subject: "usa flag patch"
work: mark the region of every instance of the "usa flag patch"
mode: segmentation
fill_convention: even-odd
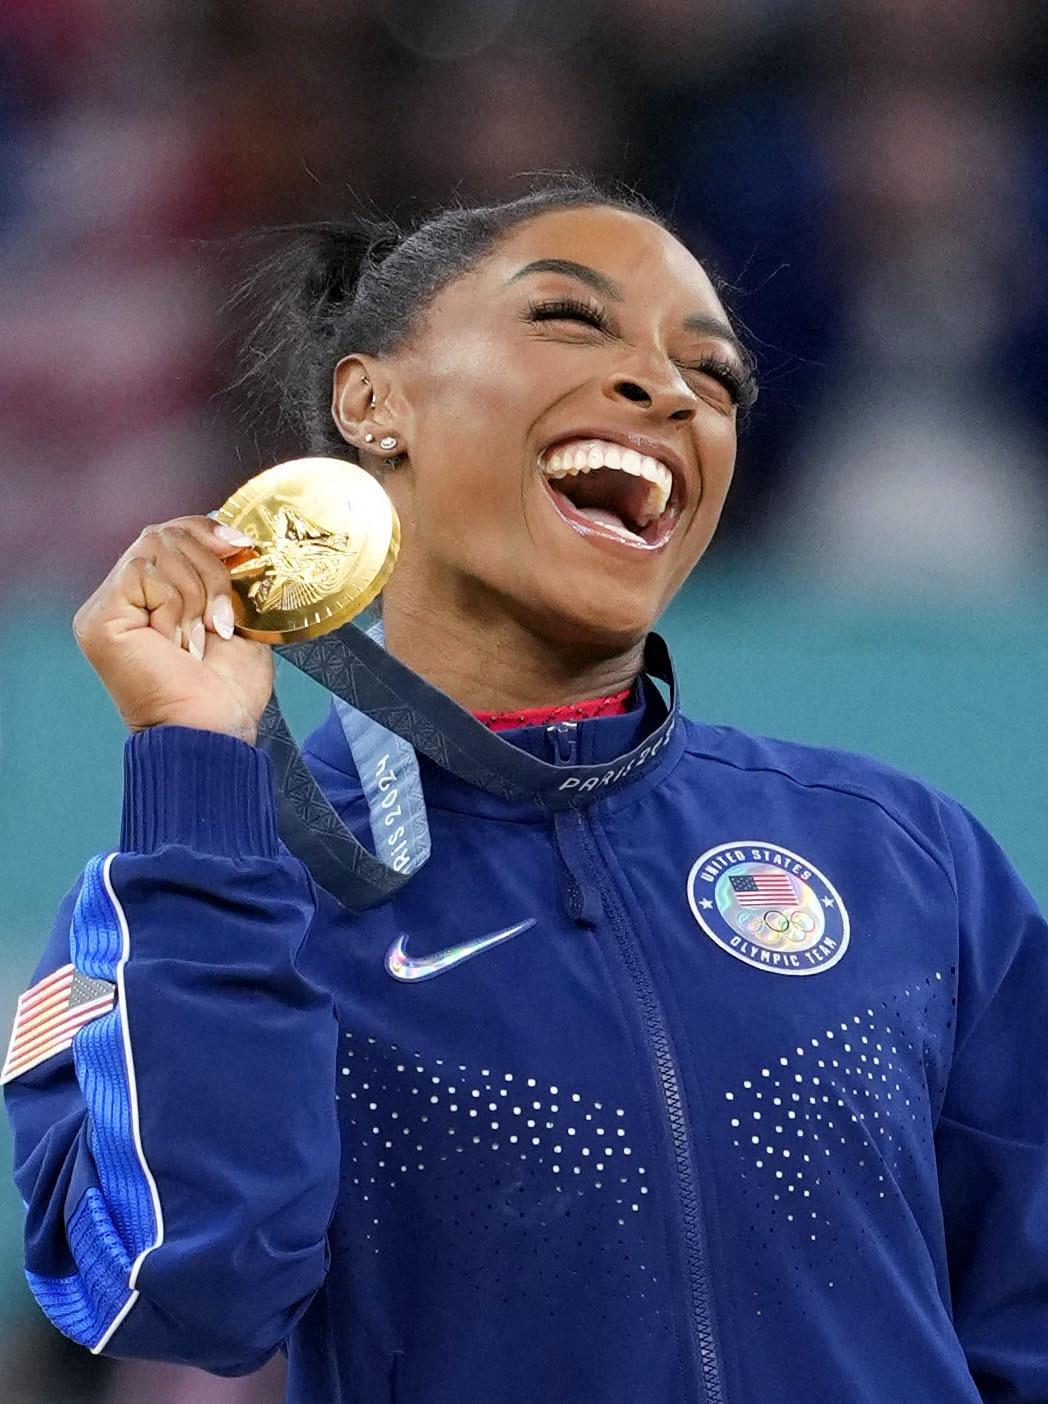
[[[87,1023],[112,1009],[115,1001],[115,985],[108,981],[87,976],[70,963],[44,978],[20,996],[7,1055],[0,1079],[0,1085],[5,1084],[70,1046],[77,1031]]]

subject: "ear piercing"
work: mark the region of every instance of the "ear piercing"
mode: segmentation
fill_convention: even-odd
[[[387,453],[396,448],[397,440],[395,436],[391,435],[386,435],[379,442],[379,448]],[[363,437],[365,442],[371,445],[375,440],[375,435],[371,432],[366,432]],[[367,375],[362,375],[361,379],[363,384],[371,384]],[[370,406],[375,406],[375,396],[373,391],[370,400]]]
[[[379,442],[379,448],[388,453],[395,449],[398,441],[394,435],[385,435]],[[375,435],[370,431],[365,433],[363,437],[365,442],[370,444],[375,442]]]

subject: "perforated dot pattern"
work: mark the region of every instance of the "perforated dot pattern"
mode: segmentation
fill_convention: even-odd
[[[637,1149],[626,1109],[584,1087],[544,1081],[526,1071],[467,1064],[380,1042],[374,1036],[343,1030],[336,1093],[343,1130],[344,1191],[359,1211],[342,1216],[334,1246],[348,1252],[395,1255],[405,1233],[423,1233],[449,1249],[439,1271],[503,1292],[521,1289],[521,1258],[526,1254],[527,1278],[543,1298],[534,1309],[554,1315],[559,1294],[585,1287],[594,1294],[598,1314],[602,1286],[615,1303],[618,1317],[624,1296],[649,1309],[655,1334],[666,1328],[659,1284],[664,1270],[640,1246],[651,1239],[651,1173]]]
[[[757,1275],[767,1282],[769,1261],[794,1264],[792,1268],[769,1276],[773,1292],[757,1290],[752,1295],[757,1317],[781,1306],[787,1293],[798,1307],[797,1287],[812,1274],[828,1291],[853,1278],[860,1251],[915,1206],[924,1210],[921,1168],[933,1154],[933,1118],[924,1072],[923,1034],[933,1025],[953,1027],[950,975],[938,970],[894,997],[846,1014],[778,1053],[723,1093],[724,1127],[735,1150],[749,1216],[748,1231]]]

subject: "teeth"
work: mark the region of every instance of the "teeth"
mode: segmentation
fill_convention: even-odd
[[[592,471],[603,467],[626,472],[632,476],[644,478],[650,485],[648,511],[642,525],[655,519],[664,511],[672,491],[673,482],[670,470],[655,458],[607,441],[587,440],[560,446],[539,464],[545,476],[551,479]]]

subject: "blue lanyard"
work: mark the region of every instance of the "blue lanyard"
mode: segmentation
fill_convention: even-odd
[[[334,705],[368,804],[374,850],[387,867],[407,879],[429,858],[431,848],[429,829],[417,756],[413,748],[407,741],[337,696]],[[368,637],[382,645],[384,637],[382,623],[378,621],[366,630]]]
[[[351,623],[323,637],[277,647],[278,654],[331,691],[368,800],[376,854],[372,854],[349,832],[308,770],[287,727],[274,690],[260,724],[259,742],[270,754],[275,765],[279,828],[286,846],[306,863],[317,882],[350,909],[361,910],[397,893],[429,855],[429,838],[416,753],[420,752],[455,777],[507,800],[537,803],[550,814],[579,807],[629,786],[648,773],[673,736],[679,713],[677,687],[668,651],[660,636],[649,634],[644,653],[644,671],[670,686],[669,715],[640,745],[609,763],[573,766],[550,765],[501,739],[450,698],[391,656],[382,645],[380,629],[364,630]],[[401,811],[385,822],[393,808]]]

